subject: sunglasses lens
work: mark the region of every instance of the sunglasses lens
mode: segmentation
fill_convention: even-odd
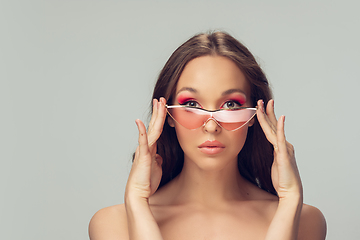
[[[206,120],[211,116],[207,113],[198,109],[194,109],[190,108],[181,107],[179,108],[168,108],[167,110],[172,118],[177,122],[184,127],[188,129],[196,129],[202,126]]]
[[[166,108],[171,117],[178,123],[184,127],[191,130],[196,129],[202,126],[212,115],[215,120],[225,129],[230,131],[238,129],[247,124],[250,119],[255,115],[256,109],[227,110],[216,111],[211,113],[205,110],[198,109],[186,107],[178,107],[174,108]]]
[[[215,112],[213,115],[214,117],[220,124],[223,128],[230,131],[241,128],[243,126],[248,123],[249,120],[255,115],[256,111],[255,109],[242,109],[240,110],[232,110]]]

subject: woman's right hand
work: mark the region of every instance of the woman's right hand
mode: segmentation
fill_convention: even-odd
[[[166,111],[165,107],[166,101],[162,96],[159,101],[155,99],[153,101],[153,113],[150,122],[149,127],[147,132],[142,121],[137,119],[136,122],[139,133],[139,145],[136,150],[135,156],[128,180],[125,193],[125,201],[130,199],[134,200],[136,199],[140,200],[142,199],[147,201],[150,196],[157,190],[162,176],[162,157],[156,153],[156,143],[162,132],[162,131],[166,116]]]

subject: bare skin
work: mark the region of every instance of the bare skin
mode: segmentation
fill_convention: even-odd
[[[195,130],[186,129],[170,119],[166,121],[165,99],[161,98],[160,101],[154,100],[153,114],[147,133],[142,121],[136,120],[139,130],[139,143],[125,193],[125,203],[103,209],[96,213],[90,222],[89,233],[91,240],[134,239],[159,240],[163,239],[180,240],[204,239],[209,240],[221,239],[312,240],[325,240],[326,224],[323,216],[318,209],[302,203],[302,186],[296,164],[292,145],[286,141],[284,131],[284,115],[277,120],[274,113],[274,103],[271,99],[265,110],[262,100],[257,101],[257,117],[262,128],[269,141],[274,145],[274,163],[272,169],[272,180],[279,197],[266,192],[244,179],[237,170],[237,156],[246,138],[247,129],[253,122],[234,132],[224,130],[213,120],[208,121],[202,128]],[[222,108],[232,100],[226,93],[230,89],[239,89],[238,94],[243,95],[250,99],[250,89],[245,77],[233,62],[223,57],[206,56],[195,59],[188,63],[179,80],[176,93],[180,95],[184,92],[206,109],[215,109]],[[156,155],[156,141],[160,135],[163,124],[169,124],[176,129],[179,142],[184,151],[184,166],[182,172],[168,184],[156,191],[161,177],[161,156]],[[210,155],[199,152],[198,145],[207,140],[217,140],[225,144],[225,150],[219,154]],[[251,102],[247,101],[243,105],[251,107]]]

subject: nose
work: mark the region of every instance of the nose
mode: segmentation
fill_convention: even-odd
[[[212,117],[208,119],[204,124],[204,131],[210,133],[219,133],[221,131],[221,127],[217,121]]]

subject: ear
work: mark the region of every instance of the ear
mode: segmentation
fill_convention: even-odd
[[[175,125],[174,120],[170,117],[168,115],[167,119],[167,123],[168,123],[170,127],[175,127]]]

